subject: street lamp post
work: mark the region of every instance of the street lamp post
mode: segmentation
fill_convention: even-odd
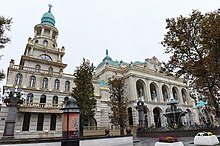
[[[139,122],[139,126],[143,127],[145,124],[145,120],[144,111],[145,111],[147,106],[145,102],[144,101],[143,97],[141,97],[143,98],[139,97],[135,105],[134,106],[138,112]]]
[[[17,109],[22,103],[23,105],[24,100],[23,95],[23,91],[18,91],[18,86],[16,85],[14,90],[12,90],[8,89],[5,93],[4,96],[3,101],[6,105],[8,107],[8,111],[7,120],[6,119],[5,124],[4,131],[2,139],[14,138],[14,132],[16,120]]]
[[[73,97],[69,98],[64,108],[60,109],[63,110],[63,123],[62,125],[63,127],[62,132],[63,130],[62,135],[61,146],[79,146],[79,142],[80,126],[80,110],[76,104],[76,100]]]

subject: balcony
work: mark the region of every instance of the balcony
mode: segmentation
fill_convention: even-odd
[[[58,76],[62,74],[63,75],[66,77],[73,78],[73,75],[72,74],[68,74],[61,72],[63,71],[58,72],[52,71],[54,72],[48,72],[48,70],[38,69],[37,69],[30,67],[23,66],[17,65],[13,65],[11,69],[19,71],[22,70],[25,72],[33,73],[42,74],[50,76]]]
[[[59,104],[45,103],[36,103],[30,102],[26,102],[22,104],[18,109],[19,112],[23,112],[38,113],[62,113],[63,111],[59,109],[63,108],[63,104]]]

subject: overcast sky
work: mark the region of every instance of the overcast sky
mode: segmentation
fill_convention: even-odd
[[[75,67],[81,63],[83,58],[89,59],[96,66],[100,63],[105,56],[105,50],[109,49],[109,55],[114,60],[122,60],[125,62],[143,61],[147,58],[155,56],[161,61],[167,61],[169,57],[164,53],[164,49],[160,43],[163,39],[166,30],[165,29],[166,26],[165,19],[170,18],[177,17],[181,15],[188,16],[194,8],[204,13],[216,10],[220,7],[220,0],[135,0],[0,0],[0,15],[13,18],[13,22],[11,30],[8,34],[11,38],[11,43],[6,46],[5,49],[0,51],[0,54],[4,55],[0,61],[0,68],[7,72],[7,68],[9,64],[10,59],[14,59],[17,66],[19,64],[20,58],[24,51],[28,38],[34,36],[34,26],[40,23],[42,15],[48,11],[48,4],[51,3],[53,5],[52,10],[56,22],[55,26],[59,30],[58,43],[59,48],[63,46],[65,47],[65,54],[62,61],[68,65],[64,71],[67,73],[73,73]],[[0,84],[5,84],[3,80]]]

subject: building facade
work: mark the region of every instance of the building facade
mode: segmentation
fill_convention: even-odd
[[[184,82],[183,84],[183,79],[176,79],[172,76],[168,76],[161,72],[161,64],[156,57],[149,58],[142,62],[139,61],[128,63],[121,61],[115,61],[108,55],[108,51],[106,51],[106,56],[101,63],[97,66],[95,75],[99,80],[101,98],[99,101],[102,110],[101,113],[102,117],[106,118],[101,118],[101,124],[107,123],[108,118],[104,115],[108,115],[110,112],[107,105],[105,103],[106,100],[109,100],[110,94],[109,95],[108,79],[114,76],[125,77],[125,97],[128,98],[130,104],[127,109],[128,117],[128,125],[138,125],[138,113],[134,106],[139,98],[141,98],[147,104],[147,108],[145,112],[145,119],[146,125],[150,126],[154,126],[159,128],[167,125],[167,121],[163,114],[168,107],[167,102],[171,97],[179,101],[178,107],[187,112],[186,116],[181,119],[185,125],[192,125],[195,121],[195,110],[194,101],[190,97],[188,88]]]
[[[6,84],[4,87],[4,91],[9,89],[13,90],[17,85],[19,91],[24,91],[24,103],[18,108],[16,117],[15,130],[15,138],[33,138],[56,137],[60,137],[62,133],[62,110],[60,110],[68,99],[71,92],[72,87],[74,87],[74,79],[73,74],[68,74],[63,72],[63,71],[67,65],[61,61],[65,53],[65,47],[58,48],[57,39],[59,32],[55,25],[55,19],[51,11],[51,5],[48,11],[42,16],[41,23],[36,25],[34,28],[34,37],[28,39],[24,53],[21,57],[19,65],[16,65],[14,60],[11,60],[8,68]],[[158,127],[166,126],[166,120],[163,113],[167,107],[166,103],[169,98],[174,98],[179,100],[179,107],[183,110],[189,112],[183,121],[189,125],[194,121],[194,115],[192,103],[187,86],[183,82],[183,80],[168,76],[160,72],[161,68],[161,64],[155,56],[142,62],[127,63],[120,61],[113,61],[106,50],[106,55],[102,62],[97,67],[93,83],[95,90],[95,95],[97,99],[96,114],[87,126],[110,127],[111,125],[109,117],[110,109],[106,103],[109,99],[110,95],[107,82],[109,78],[116,75],[118,76],[125,77],[126,84],[125,95],[129,100],[130,104],[127,110],[128,116],[128,125],[132,125],[136,126],[138,123],[138,113],[134,107],[134,105],[139,97],[142,97],[147,104],[147,109],[145,113],[145,117],[147,125],[154,125]],[[3,133],[5,124],[7,117],[8,108],[3,104],[1,107],[0,132]]]

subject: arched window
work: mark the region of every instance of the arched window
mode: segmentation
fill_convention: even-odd
[[[38,56],[38,58],[43,60],[52,61],[52,59],[49,55],[45,54],[40,54],[42,55]]]
[[[22,131],[29,131],[30,121],[31,114],[29,113],[25,113],[24,115],[23,122]]]
[[[48,46],[48,42],[49,41],[45,40],[44,39],[43,44],[46,48]]]
[[[44,118],[44,114],[40,113],[41,114],[38,114],[37,129],[37,131],[42,131],[43,129]]]
[[[36,72],[40,72],[41,68],[42,67],[38,64],[34,66],[36,67],[35,68]]]
[[[48,68],[48,73],[51,74],[53,74],[53,68],[51,67]]]
[[[53,98],[52,104],[58,104],[58,98],[59,97],[55,96]]]
[[[158,100],[158,93],[157,95],[158,91],[157,93],[158,85],[157,87],[156,83],[150,83],[150,89],[151,99],[153,102],[157,102]]]
[[[69,100],[69,97],[65,97],[64,100],[64,105],[66,105],[68,100]]]
[[[48,78],[44,77],[43,80],[42,88],[46,88],[47,90],[48,86]]]
[[[50,130],[52,131],[56,130],[56,121],[57,117],[56,119],[56,114],[52,114],[51,116],[50,125]]]
[[[156,107],[156,108],[153,109],[154,121],[156,127],[159,128],[161,127],[161,119],[160,115],[161,111],[160,109]]]
[[[178,91],[177,87],[173,87],[172,89],[173,97],[174,99],[179,100],[178,95]]]
[[[33,101],[34,96],[33,95],[32,93],[28,93],[26,99],[27,104],[28,103],[32,103]]]
[[[57,78],[55,81],[54,88],[55,90],[59,90],[60,82]]]
[[[44,107],[46,102],[46,95],[42,94],[44,95],[41,95],[40,100],[40,107]]]
[[[16,76],[15,81],[15,85],[21,85],[23,76],[21,75],[23,74],[18,73]]]
[[[185,89],[182,89],[181,92],[184,105],[185,104],[187,104],[187,93]]]
[[[38,44],[38,40],[37,41],[36,39],[35,44]]]
[[[67,81],[65,83],[65,91],[70,91],[70,83],[71,82]]]
[[[32,75],[31,77],[30,75],[30,79],[29,86],[31,87],[35,87],[36,79],[36,77]]]
[[[166,102],[167,102],[169,98],[168,95],[168,86],[166,85],[162,85],[162,89],[163,101]]]

